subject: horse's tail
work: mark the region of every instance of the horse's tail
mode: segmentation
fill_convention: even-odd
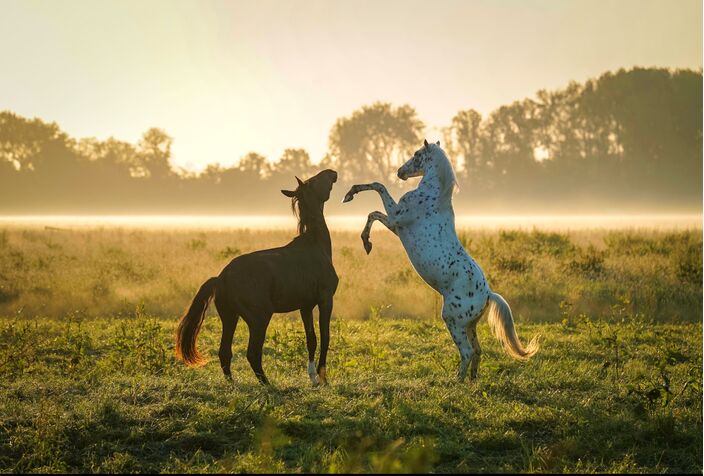
[[[215,293],[215,287],[218,281],[217,276],[209,279],[201,286],[187,311],[181,318],[176,331],[176,355],[180,359],[187,365],[192,367],[199,366],[205,363],[205,359],[198,351],[196,345],[196,341],[210,301]]]
[[[524,349],[516,333],[514,322],[511,310],[508,304],[502,296],[490,291],[488,307],[488,322],[493,334],[501,343],[507,354],[516,359],[522,360],[526,360],[533,356],[539,349],[539,335],[536,335]]]

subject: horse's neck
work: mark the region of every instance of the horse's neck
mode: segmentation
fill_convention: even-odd
[[[434,168],[428,169],[419,183],[417,190],[422,192],[427,195],[433,197],[439,197],[442,187],[439,176],[437,172]]]
[[[443,191],[443,184],[436,169],[434,167],[428,169],[421,180],[416,190],[427,196],[437,198],[438,202],[438,212],[442,214],[447,214],[450,218],[454,226],[454,211],[452,206],[451,197],[449,199],[446,203],[441,203]]]
[[[330,233],[325,220],[324,214],[322,208],[309,214],[306,226],[305,234],[311,237],[315,243],[319,245],[325,254],[330,257],[332,256],[331,241]]]

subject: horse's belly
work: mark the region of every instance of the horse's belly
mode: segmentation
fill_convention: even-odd
[[[334,294],[338,283],[338,279],[333,266],[320,260],[296,259],[281,253],[273,259],[261,252],[257,254],[242,255],[229,264],[223,272],[230,284],[229,292],[239,307],[250,312],[261,313],[281,313],[294,311],[303,308],[311,308]]]
[[[418,274],[427,284],[440,292],[443,287],[449,282],[448,270],[442,263],[442,259],[443,255],[439,247],[434,246],[432,243],[414,242],[413,246],[405,246],[406,252],[413,267]]]
[[[475,282],[484,283],[484,276],[482,271],[462,246],[456,236],[454,229],[436,225],[432,228],[426,227],[419,230],[409,230],[400,237],[412,265],[421,278],[429,285],[439,292],[444,293],[449,289],[459,283],[468,286],[471,280],[473,287]]]
[[[334,294],[335,290],[332,283],[317,276],[306,276],[302,274],[297,281],[278,282],[273,288],[271,294],[271,300],[273,307],[273,311],[277,313],[291,312],[299,309],[313,307],[317,305],[326,298],[330,298]]]
[[[434,269],[428,266],[422,261],[415,263],[411,260],[412,265],[418,274],[427,284],[438,292],[442,292],[442,290],[445,286],[446,282],[445,276],[441,273],[439,273]]]

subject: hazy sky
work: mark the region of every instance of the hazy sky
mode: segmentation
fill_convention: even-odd
[[[115,137],[135,143],[148,127],[163,127],[174,139],[174,163],[198,170],[210,162],[230,164],[252,149],[276,160],[285,147],[304,147],[317,162],[326,151],[328,134],[336,119],[376,100],[415,106],[432,141],[459,109],[475,108],[484,114],[503,104],[535,94],[538,89],[562,87],[570,80],[582,81],[606,71],[635,65],[702,68],[702,4],[700,0],[590,0],[338,1],[310,0],[204,1],[160,0],[140,1],[60,1],[0,0],[0,110],[8,109],[23,115],[57,122],[72,136]]]

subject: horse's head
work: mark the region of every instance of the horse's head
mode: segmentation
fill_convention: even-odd
[[[404,181],[411,177],[424,176],[429,169],[434,166],[447,159],[444,153],[440,147],[440,142],[433,144],[428,143],[425,139],[423,147],[415,152],[412,158],[399,168],[397,174],[400,179]]]
[[[311,189],[316,198],[322,202],[328,201],[333,185],[337,180],[338,175],[336,171],[329,169],[327,169],[320,172],[313,177],[307,180],[306,183]]]
[[[286,196],[292,198],[296,201],[306,206],[312,206],[321,205],[329,199],[333,185],[337,180],[337,173],[333,170],[328,169],[320,172],[304,182],[296,176],[298,185],[295,191],[285,190],[280,191]]]
[[[322,214],[324,203],[329,199],[333,184],[337,179],[337,173],[333,170],[328,169],[318,173],[313,177],[304,182],[296,176],[298,185],[295,191],[285,190],[281,190],[282,194],[292,199],[292,207],[294,214],[298,215],[299,221],[298,225],[299,233],[304,233],[308,227],[311,220],[314,220],[318,212]],[[298,211],[295,209],[298,205]]]
[[[454,188],[457,183],[455,175],[450,161],[445,153],[440,146],[440,142],[434,143],[429,143],[425,139],[423,147],[415,152],[414,156],[399,168],[397,174],[401,180],[406,180],[411,177],[424,176],[430,171],[433,171],[434,176],[438,178],[440,185],[440,196],[443,203],[449,204]]]

